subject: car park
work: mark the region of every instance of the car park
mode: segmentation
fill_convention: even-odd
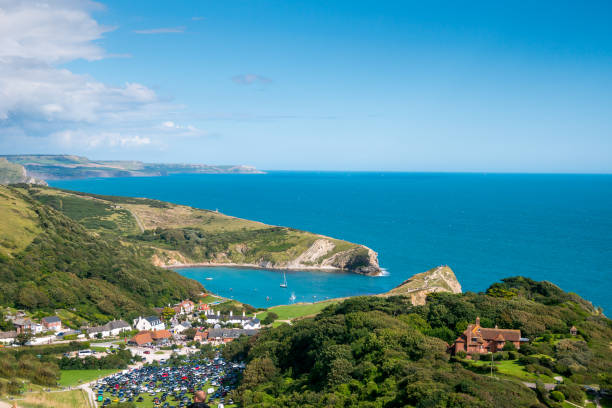
[[[186,407],[192,401],[194,393],[199,390],[205,390],[209,396],[209,402],[211,406],[216,406],[220,403],[225,405],[227,393],[237,386],[239,376],[244,366],[226,363],[218,354],[212,361],[198,353],[180,358],[172,357],[164,362],[158,362],[108,376],[96,383],[93,388],[97,395],[105,399],[103,406],[113,405],[119,401],[127,401],[134,402],[137,407],[155,407],[175,408]]]

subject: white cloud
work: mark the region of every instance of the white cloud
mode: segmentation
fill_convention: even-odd
[[[180,110],[180,106],[162,102],[153,90],[142,84],[131,82],[118,86],[105,84],[88,75],[76,74],[64,68],[60,64],[79,59],[93,61],[110,56],[95,42],[114,28],[100,25],[92,16],[92,12],[103,8],[100,4],[88,1],[68,0],[40,0],[34,1],[0,0],[0,139],[1,145],[31,137],[42,137],[61,146],[82,148],[160,146],[165,143],[161,138],[187,136],[201,136],[205,133],[192,126],[174,126],[171,132],[159,128],[160,118],[168,118]]]
[[[77,130],[65,130],[50,135],[61,146],[69,149],[90,150],[101,148],[109,148],[120,147],[125,148],[145,146],[153,143],[149,137],[143,137],[136,135],[125,135],[115,132],[93,132]]]
[[[94,60],[102,58],[105,53],[103,49],[92,42],[100,39],[104,33],[114,29],[99,25],[89,14],[92,10],[102,8],[98,3],[82,1],[55,0],[51,2],[33,1],[0,0],[0,58],[14,58],[33,59],[37,61],[50,63],[73,60],[79,58]]]

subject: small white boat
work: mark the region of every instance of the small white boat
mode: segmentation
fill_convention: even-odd
[[[286,277],[285,272],[283,272],[283,283],[280,284],[281,289],[282,288],[286,288],[288,287]]]
[[[213,280],[213,278],[211,277],[207,277],[204,279],[209,280]]]
[[[290,299],[291,303],[294,303],[296,299],[296,297],[294,293],[292,291],[292,293],[289,299]]]

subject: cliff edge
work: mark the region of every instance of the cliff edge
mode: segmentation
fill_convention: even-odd
[[[380,296],[398,296],[396,295],[410,296],[413,305],[424,305],[428,294],[430,293],[439,292],[462,293],[462,289],[460,284],[451,268],[447,266],[439,266],[415,275],[405,281],[393,289]]]

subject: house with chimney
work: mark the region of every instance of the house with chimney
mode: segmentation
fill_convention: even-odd
[[[141,331],[151,331],[164,330],[165,326],[163,322],[159,317],[155,316],[149,316],[147,317],[139,317],[133,321],[133,327]]]
[[[455,354],[461,351],[465,352],[469,354],[474,353],[482,354],[491,352],[494,353],[502,350],[506,342],[510,342],[514,345],[516,349],[520,348],[521,343],[530,341],[527,338],[522,338],[520,330],[508,329],[500,329],[496,326],[495,328],[485,328],[480,325],[480,319],[478,316],[474,324],[469,324],[465,331],[458,337],[450,348],[451,353]]]
[[[239,324],[245,329],[259,329],[261,326],[259,319],[253,317],[247,316],[243,310],[242,315],[234,315],[230,309],[229,315],[221,315],[218,311],[215,315],[215,310],[211,309],[205,312],[206,322],[209,324],[215,325],[216,324]]]

